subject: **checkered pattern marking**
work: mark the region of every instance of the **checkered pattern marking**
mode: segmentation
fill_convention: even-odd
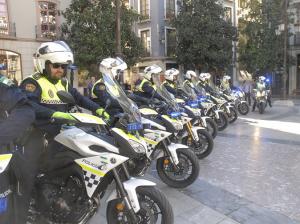
[[[87,187],[92,188],[97,187],[100,181],[100,178],[102,178],[96,175],[91,173],[92,172],[86,171],[84,169],[83,173],[84,171],[84,180]]]
[[[64,102],[57,100],[49,100],[41,99],[41,103],[48,104],[66,104]]]

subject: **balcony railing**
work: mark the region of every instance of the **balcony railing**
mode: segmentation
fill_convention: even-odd
[[[40,24],[39,26],[35,26],[36,38],[39,39],[55,40],[61,36],[61,33],[59,29],[57,27],[56,29],[52,31],[48,30],[42,30]]]
[[[292,45],[296,46],[300,46],[300,33],[295,33],[294,37],[294,41]]]
[[[16,35],[16,24],[14,23],[1,23],[0,26],[0,37],[14,37],[15,39]]]

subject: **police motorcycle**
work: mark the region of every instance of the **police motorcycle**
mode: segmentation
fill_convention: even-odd
[[[231,91],[230,95],[226,95],[229,101],[233,103],[238,112],[242,115],[247,115],[249,112],[249,106],[245,100],[245,93],[240,89],[234,89],[236,90],[231,90]]]
[[[117,70],[123,70],[127,69],[126,63],[119,58],[107,58],[102,61],[100,65],[100,70],[103,75],[104,84],[105,84],[107,92],[117,101],[122,109],[123,114],[117,115],[118,119],[114,126],[120,128],[119,132],[127,135],[126,138],[131,138],[130,142],[135,145],[139,150],[142,146],[146,148],[145,152],[137,153],[132,153],[129,155],[130,159],[127,163],[130,173],[134,176],[144,175],[147,170],[151,165],[152,161],[156,159],[156,168],[158,175],[165,184],[175,188],[183,188],[188,186],[194,182],[198,177],[200,168],[197,159],[188,146],[171,142],[169,138],[173,133],[168,132],[164,126],[141,116],[141,113],[135,103],[127,97],[127,96],[115,79],[113,74]],[[139,143],[135,142],[139,139]]]
[[[253,93],[255,94],[256,106],[258,109],[260,114],[263,114],[265,111],[266,106],[267,108],[267,100],[268,94],[268,90],[267,90],[264,88],[256,88],[258,89],[253,89]]]
[[[193,99],[196,98],[195,100],[198,104],[201,109],[201,115],[203,116],[210,117],[214,122],[217,126],[217,130],[220,131],[225,130],[228,125],[228,118],[227,116],[222,110],[218,109],[216,104],[206,96],[206,91],[199,85],[200,79],[199,81],[199,77],[195,77],[192,81],[193,83],[193,87],[197,90],[198,94],[199,95],[194,96],[192,95],[196,93],[190,88],[186,85],[183,86],[186,88],[182,88],[183,92],[184,92]],[[179,80],[179,84],[184,82],[184,78],[182,73]]]
[[[106,136],[100,130],[102,126],[106,125],[104,121],[100,118],[92,115],[81,113],[72,113],[71,115],[76,119],[75,126],[63,125],[60,133],[55,138],[54,140],[67,147],[69,150],[57,154],[54,159],[48,160],[44,158],[41,162],[40,172],[36,177],[29,213],[29,222],[41,224],[47,223],[84,224],[95,214],[100,205],[100,199],[104,196],[107,189],[110,184],[115,183],[115,188],[107,200],[107,223],[111,224],[120,223],[129,223],[133,224],[138,223],[158,223],[173,223],[173,214],[171,206],[164,195],[155,187],[155,183],[146,180],[131,178],[126,167],[126,162],[129,158],[120,154],[119,148]],[[136,145],[132,144],[129,139],[118,133],[118,129],[115,129],[117,144],[126,145],[128,151],[135,151]],[[5,154],[0,156],[0,173],[6,171],[13,154]],[[59,92],[60,96],[66,100],[63,101],[75,103],[70,94],[63,92]],[[7,197],[1,197],[0,200],[1,209],[7,209]],[[53,119],[51,123],[67,123],[71,121]]]
[[[188,85],[184,85],[182,81],[183,80],[183,76],[181,76],[180,80],[182,80],[178,82],[178,89],[179,93],[176,99],[176,102],[185,109],[185,111],[193,120],[191,121],[193,126],[200,126],[205,128],[210,134],[214,139],[217,135],[218,131],[218,127],[215,121],[211,117],[207,116],[202,113],[203,108],[201,109],[200,110],[201,106],[198,101],[197,96],[194,90]]]
[[[197,126],[193,126],[191,122],[192,118],[189,118],[186,113],[182,112],[173,95],[169,93],[165,87],[161,84],[159,72],[157,72],[152,78],[154,83],[156,87],[156,91],[164,98],[164,102],[155,102],[155,100],[151,100],[147,105],[143,105],[140,110],[143,116],[166,127],[167,131],[168,131],[174,134],[169,138],[173,142],[178,142],[186,145],[190,147],[194,152],[198,158],[198,159],[202,159],[208,156],[211,152],[213,148],[213,139],[211,135],[202,127]]]
[[[212,93],[208,93],[207,91],[206,95],[212,102],[216,104],[218,109],[223,111],[227,116],[228,118],[228,122],[231,123],[235,122],[237,120],[238,116],[236,109],[234,104],[227,100],[223,97],[221,92],[216,88],[214,88],[214,92]]]

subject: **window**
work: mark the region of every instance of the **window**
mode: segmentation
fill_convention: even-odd
[[[169,57],[175,57],[176,51],[176,31],[175,29],[171,29],[167,28],[166,31],[166,55]]]
[[[174,18],[176,13],[175,4],[175,0],[165,0],[166,4],[166,12],[165,17],[166,19],[170,19]]]
[[[140,4],[140,8],[139,6],[140,13],[143,17],[143,19],[149,19],[150,17],[150,10],[149,12],[150,7],[149,0],[140,0],[139,2]]]
[[[246,8],[247,3],[246,0],[239,0],[238,2],[239,8],[243,8],[242,9]]]
[[[126,7],[129,9],[130,8],[130,4],[129,0],[124,0],[123,3],[125,6]]]
[[[9,25],[8,20],[7,5],[6,0],[0,0],[0,35],[8,35],[9,33]]]
[[[232,18],[233,20],[232,13],[232,8],[229,7],[225,7],[225,20],[230,23],[232,23]]]
[[[151,43],[150,30],[144,30],[140,32],[140,33],[142,44],[144,48],[144,56],[150,56],[151,48]]]
[[[40,29],[38,29],[38,35],[36,36],[48,38],[52,39],[52,38],[56,37],[57,33],[57,4],[56,4],[52,2],[48,2],[40,1],[39,4],[39,15]]]
[[[9,51],[0,49],[0,74],[3,75],[4,75],[13,80],[19,82],[22,80],[21,67],[21,59],[20,55],[14,52]]]

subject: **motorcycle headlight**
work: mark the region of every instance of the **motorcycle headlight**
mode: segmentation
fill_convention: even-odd
[[[184,129],[183,128],[183,125],[181,123],[177,122],[175,123],[173,123],[174,128],[179,131],[180,130]]]
[[[196,109],[194,110],[193,111],[193,115],[197,117],[201,116],[201,112],[200,109]]]
[[[144,153],[146,152],[146,148],[141,144],[133,140],[129,139],[129,142],[131,146],[135,151],[137,153]]]

